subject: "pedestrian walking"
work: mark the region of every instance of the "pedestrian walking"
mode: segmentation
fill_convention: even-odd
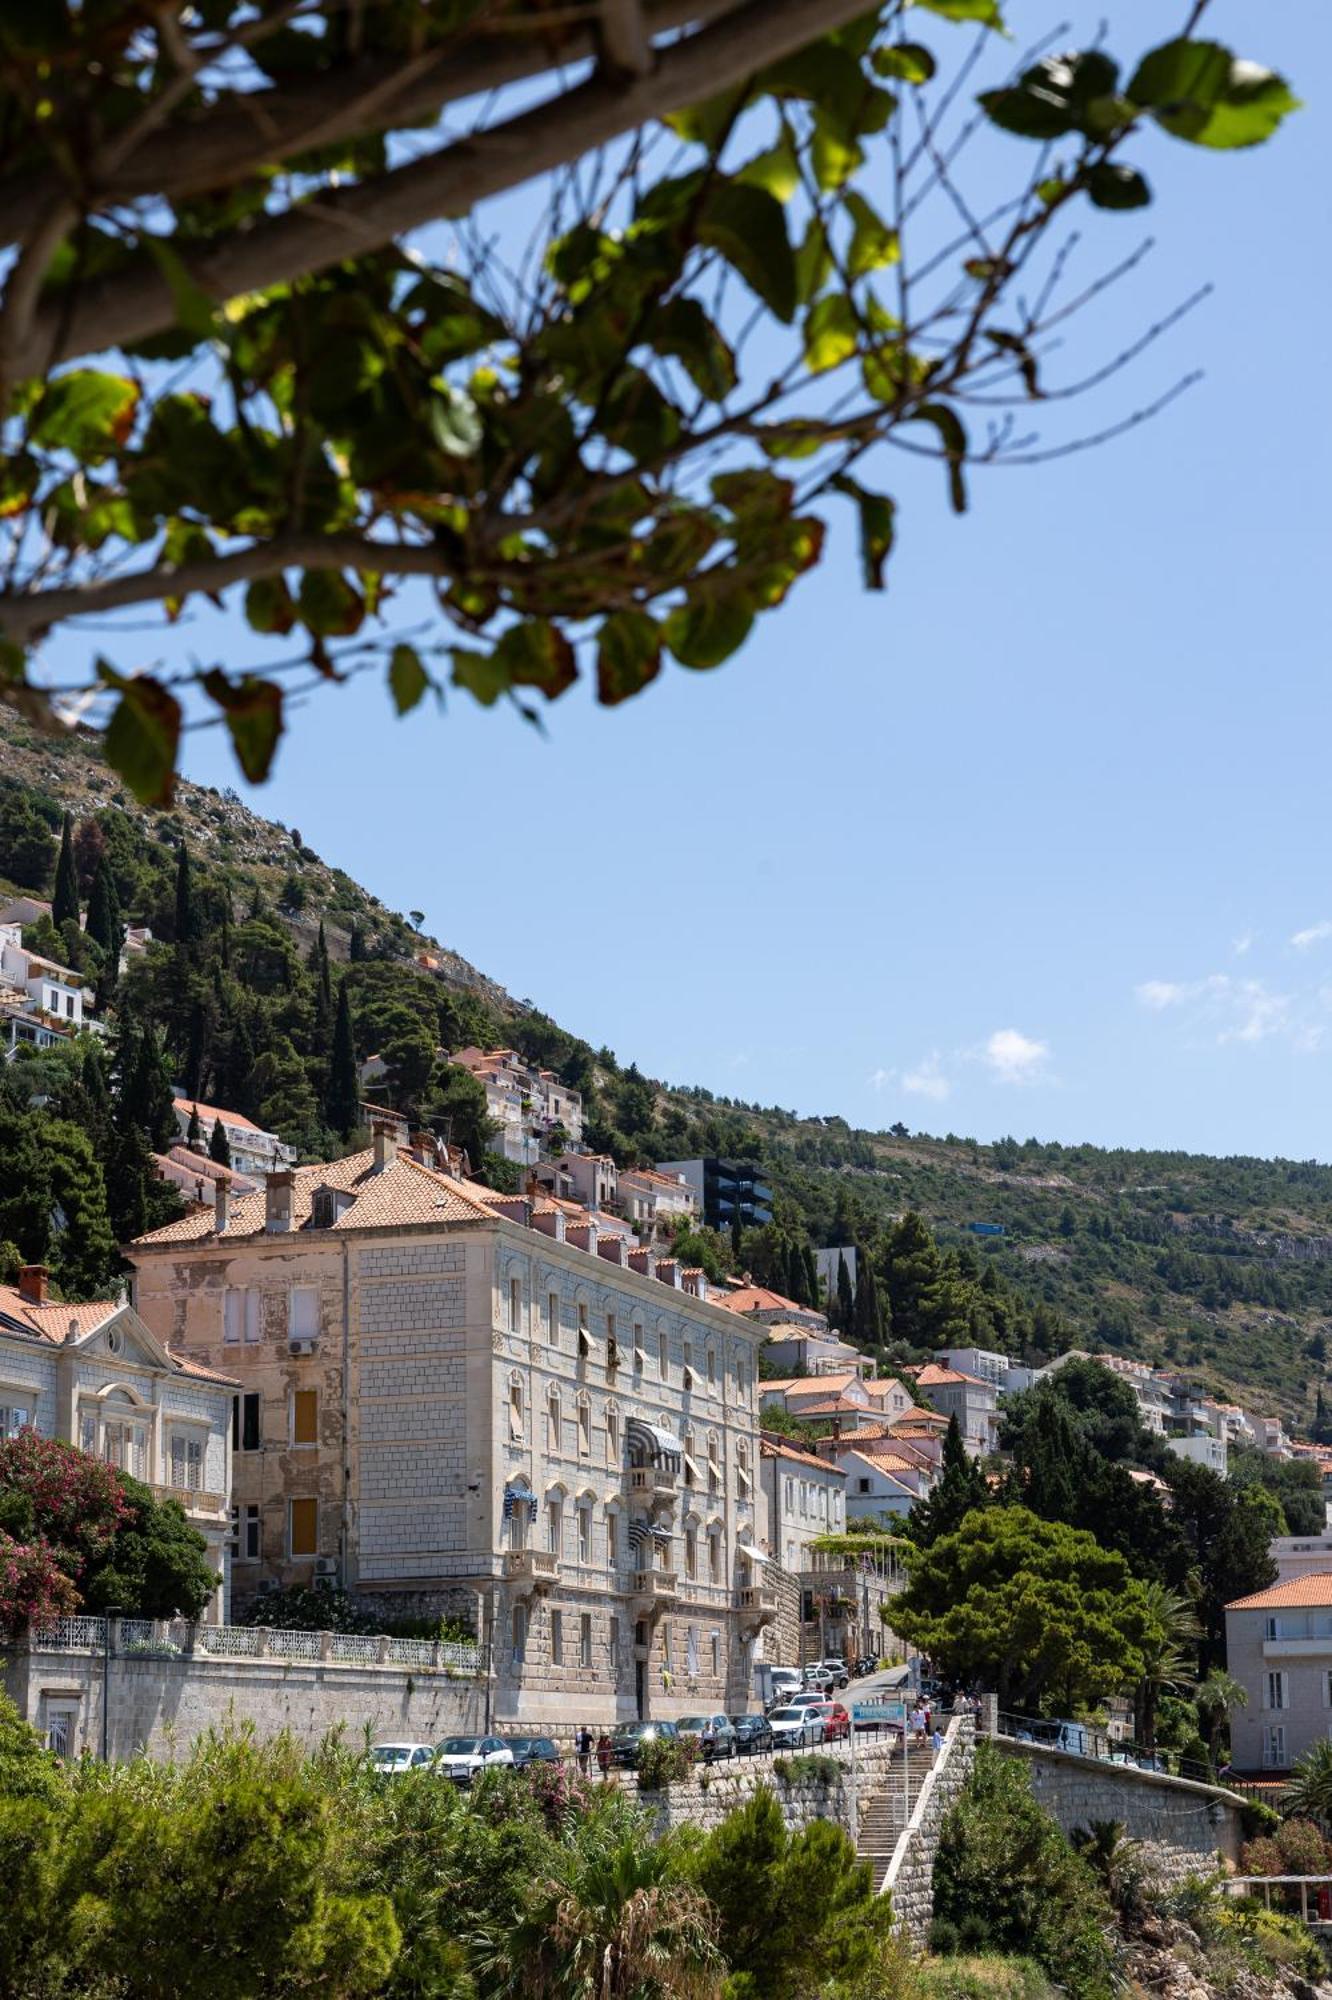
[[[577,1746],[579,1768],[585,1777],[590,1775],[593,1740],[590,1729],[585,1725],[578,1731]]]
[[[934,1757],[937,1759],[944,1747],[944,1740],[942,1732],[937,1723],[933,1731],[931,1740]]]
[[[925,1740],[925,1717],[923,1708],[918,1704],[913,1711],[911,1719],[912,1729],[916,1742],[921,1745]]]
[[[603,1782],[607,1781],[612,1761],[612,1746],[610,1736],[603,1731],[598,1740],[596,1748],[596,1757],[602,1776]]]
[[[933,1723],[932,1706],[927,1704],[924,1711],[924,1726],[925,1734],[929,1736],[933,1734]]]

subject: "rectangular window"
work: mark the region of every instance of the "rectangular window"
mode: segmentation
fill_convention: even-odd
[[[32,1413],[30,1407],[17,1403],[0,1405],[0,1437],[11,1438],[32,1423]]]
[[[590,1613],[582,1613],[580,1619],[580,1666],[586,1670],[592,1667],[592,1619]]]
[[[517,1335],[521,1329],[521,1281],[516,1277],[510,1277],[508,1290],[509,1296],[508,1315],[509,1332]]]
[[[315,1556],[318,1548],[318,1501],[315,1497],[292,1498],[289,1502],[289,1553],[292,1558]]]
[[[97,1439],[97,1422],[94,1414],[82,1414],[80,1421],[80,1449],[90,1455],[95,1455]]]
[[[562,1450],[561,1427],[561,1413],[558,1395],[552,1395],[548,1401],[547,1412],[548,1419],[547,1428],[547,1449],[550,1454],[559,1455]]]
[[[255,1288],[228,1287],[224,1295],[224,1341],[229,1344],[257,1344],[260,1337],[260,1294]]]
[[[711,1635],[710,1641],[711,1659],[711,1672],[714,1678],[719,1678],[721,1671],[721,1641],[719,1632],[714,1631]]]
[[[709,1387],[716,1387],[716,1352],[710,1345],[707,1351],[707,1375]]]
[[[261,1421],[262,1399],[259,1393],[247,1392],[233,1397],[233,1416],[232,1441],[234,1450],[253,1451],[261,1449]]]
[[[644,1331],[640,1323],[635,1322],[633,1329],[633,1367],[635,1375],[641,1375],[645,1365],[644,1338]]]
[[[44,1739],[46,1749],[61,1760],[74,1759],[76,1748],[77,1705],[72,1703],[59,1703],[48,1701],[45,1706],[45,1724]]]
[[[611,1510],[606,1517],[608,1567],[615,1568],[619,1558],[619,1514]]]
[[[170,1484],[178,1489],[196,1491],[201,1490],[204,1450],[202,1438],[176,1433],[170,1436],[169,1444]]]
[[[658,1370],[660,1379],[664,1382],[668,1379],[668,1337],[663,1331],[658,1337]]]
[[[292,1392],[292,1403],[291,1418],[293,1446],[302,1447],[316,1446],[318,1442],[318,1391],[314,1389],[299,1389]]]
[[[577,1306],[577,1347],[580,1356],[586,1356],[590,1350],[590,1335],[587,1303],[579,1302]]]
[[[298,1286],[292,1288],[289,1300],[289,1339],[314,1340],[319,1334],[319,1292],[316,1287]]]
[[[1289,1675],[1283,1671],[1273,1671],[1266,1674],[1266,1697],[1265,1706],[1270,1710],[1281,1711],[1289,1707]]]
[[[578,1509],[578,1530],[579,1562],[583,1565],[590,1565],[592,1558],[592,1509],[585,1505]]]
[[[233,1505],[230,1511],[229,1549],[233,1561],[255,1562],[260,1558],[260,1510],[258,1504],[251,1503],[243,1507],[239,1504]]]
[[[606,1322],[607,1338],[606,1360],[608,1369],[618,1367],[620,1357],[617,1330],[617,1319],[615,1313],[608,1313]]]
[[[610,1408],[606,1414],[606,1456],[608,1466],[614,1467],[619,1464],[620,1450],[620,1429],[618,1412]]]
[[[1263,1761],[1265,1767],[1282,1769],[1287,1767],[1286,1738],[1285,1725],[1268,1725],[1264,1733],[1264,1744]]]
[[[693,1581],[697,1575],[697,1530],[690,1525],[685,1531],[684,1545],[685,1551],[685,1575],[688,1580]]]
[[[613,1670],[618,1667],[620,1646],[620,1621],[618,1615],[612,1613],[609,1618],[608,1639],[608,1648]]]
[[[510,1385],[509,1394],[509,1429],[511,1439],[520,1440],[523,1435],[523,1392],[521,1383],[515,1379]]]
[[[549,1552],[558,1556],[562,1554],[562,1513],[560,1503],[556,1501],[547,1503],[547,1544]]]
[[[682,1387],[687,1391],[693,1388],[692,1344],[686,1340],[683,1347]]]
[[[709,1575],[711,1583],[716,1584],[721,1583],[721,1538],[719,1533],[713,1532],[708,1536],[709,1558]]]
[[[563,1661],[562,1628],[562,1613],[557,1610],[551,1610],[550,1618],[551,1660],[554,1665],[561,1665]]]
[[[591,1413],[590,1404],[585,1400],[579,1405],[578,1414],[579,1436],[579,1453],[584,1456],[590,1455],[591,1433]]]
[[[550,1291],[547,1296],[546,1323],[546,1334],[548,1343],[553,1346],[558,1344],[560,1324],[560,1294],[555,1291]]]

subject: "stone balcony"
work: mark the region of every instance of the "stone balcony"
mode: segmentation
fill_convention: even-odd
[[[654,1508],[668,1506],[674,1503],[678,1489],[678,1474],[668,1467],[656,1465],[630,1466],[629,1475],[629,1492],[631,1500]]]
[[[530,1549],[505,1551],[503,1558],[503,1577],[521,1593],[530,1594],[546,1590],[559,1582],[560,1566],[558,1557],[552,1552]]]
[[[735,1595],[742,1628],[748,1631],[756,1630],[773,1622],[778,1615],[778,1599],[776,1590],[768,1585],[755,1584],[740,1587]]]
[[[636,1610],[641,1606],[646,1613],[664,1607],[676,1601],[678,1587],[677,1573],[671,1570],[651,1568],[634,1571],[633,1581],[633,1595],[636,1601]]]
[[[203,1490],[181,1487],[169,1484],[153,1483],[150,1489],[156,1501],[161,1502],[173,1501],[178,1502],[187,1514],[203,1515],[216,1518],[224,1514],[224,1496]]]

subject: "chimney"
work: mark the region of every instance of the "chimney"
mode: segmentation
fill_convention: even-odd
[[[220,1235],[226,1230],[228,1224],[231,1192],[228,1182],[218,1178],[214,1185],[214,1232]]]
[[[383,1120],[376,1120],[372,1128],[375,1172],[381,1171],[396,1162],[398,1147],[398,1129],[396,1124]]]
[[[285,1233],[292,1228],[292,1215],[293,1176],[290,1170],[280,1170],[269,1174],[266,1185],[266,1206],[265,1225],[267,1233]]]
[[[65,1344],[73,1344],[77,1341],[79,1334],[79,1328],[77,1318],[71,1317],[68,1322],[64,1338]]]
[[[22,1265],[19,1274],[18,1290],[21,1298],[25,1303],[38,1306],[46,1304],[49,1275],[48,1268],[41,1264]]]

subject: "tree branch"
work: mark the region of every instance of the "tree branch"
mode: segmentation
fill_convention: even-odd
[[[338,568],[382,575],[453,575],[455,567],[436,545],[384,542],[346,531],[340,534],[283,536],[222,555],[82,584],[25,594],[0,595],[0,633],[15,643],[25,643],[57,623],[73,618],[103,614],[143,602],[219,592],[236,583],[294,568]]]
[[[750,0],[721,21],[663,50],[651,75],[623,83],[599,75],[503,123],[366,183],[321,192],[316,202],[255,223],[247,232],[185,261],[193,283],[217,302],[317,272],[352,256],[372,251],[431,221],[468,212],[483,200],[541,175],[637,126],[721,91],[864,12],[864,0]],[[59,307],[50,306],[37,316],[30,338],[15,360],[19,373],[34,373],[63,359],[134,343],[173,326],[177,313],[171,289],[154,263],[146,263],[88,289],[63,329],[58,324]]]

